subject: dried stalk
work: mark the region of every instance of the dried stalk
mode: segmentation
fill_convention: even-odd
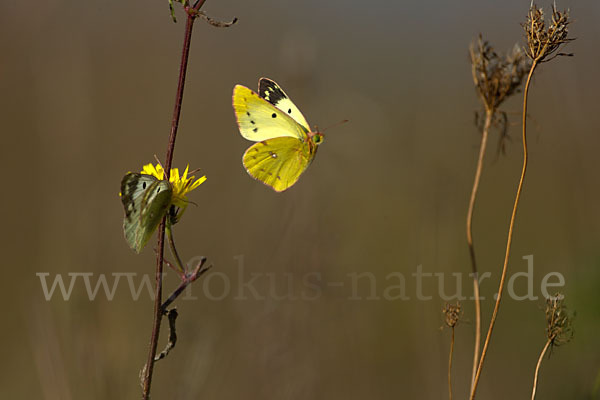
[[[480,377],[499,309],[506,277],[517,211],[525,179],[528,162],[528,156],[526,122],[528,93],[532,77],[536,68],[540,63],[551,60],[563,53],[556,53],[561,45],[571,40],[568,36],[568,26],[570,22],[568,11],[559,12],[553,5],[551,23],[546,29],[542,10],[532,3],[525,23],[523,24],[527,41],[527,55],[531,60],[531,66],[526,80],[523,98],[522,128],[523,160],[521,175],[517,189],[509,226],[505,255],[496,301],[474,380],[472,385],[470,399],[474,399]]]
[[[475,175],[468,208],[466,222],[466,232],[472,270],[475,305],[475,336],[471,384],[472,389],[475,378],[479,358],[481,338],[481,308],[479,280],[472,229],[474,210],[486,152],[489,133],[499,106],[507,98],[518,90],[527,69],[528,63],[525,56],[518,46],[513,47],[512,51],[504,57],[496,53],[491,45],[479,35],[477,42],[470,45],[470,55],[472,74],[475,87],[485,110],[485,120],[481,130],[482,135]],[[503,133],[500,137],[500,148],[502,148],[502,140],[507,136]]]

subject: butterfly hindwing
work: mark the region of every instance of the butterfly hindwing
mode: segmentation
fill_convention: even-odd
[[[165,214],[172,201],[172,188],[169,182],[165,180],[160,180],[153,176],[144,174],[134,173],[129,173],[122,179],[121,186],[121,196],[125,212],[125,216],[123,225],[125,237],[128,243],[132,249],[139,253],[148,241],[158,226],[162,218]]]
[[[259,95],[267,101],[285,113],[291,116],[295,121],[301,125],[308,131],[310,131],[310,127],[304,116],[277,83],[270,79],[262,77],[259,81]]]
[[[317,147],[309,141],[302,141],[298,139],[290,137],[278,137],[259,142],[247,149],[243,157],[243,163],[247,171],[251,176],[269,186],[278,192],[284,191],[294,184],[310,164],[314,158]]]
[[[240,132],[244,138],[257,142],[272,138],[286,136],[300,139],[304,139],[307,135],[307,130],[292,118],[248,88],[241,85],[235,85],[233,92],[233,106]]]

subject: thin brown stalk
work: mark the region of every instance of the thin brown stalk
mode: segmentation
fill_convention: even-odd
[[[455,338],[455,328],[453,325],[452,330],[450,348],[449,356],[448,373],[448,382],[449,396],[449,400],[452,400],[452,387],[451,372],[452,368],[453,354]]]
[[[534,376],[534,380],[531,398],[531,400],[534,400],[537,386],[538,376],[540,367],[544,356],[547,350],[550,346],[552,342],[552,339],[548,339],[539,357],[536,367]]]
[[[454,305],[447,302],[442,310],[445,315],[445,323],[447,327],[451,328],[452,332],[451,337],[449,357],[448,366],[448,381],[449,399],[452,400],[452,383],[451,374],[453,358],[454,347],[455,337],[455,327],[461,319],[462,315],[462,311],[461,306],[459,302]]]
[[[150,396],[151,384],[160,331],[160,327],[163,314],[162,303],[162,283],[164,252],[164,247],[165,227],[166,217],[164,217],[158,229],[157,259],[155,279],[156,279],[155,291],[154,314],[151,338],[147,361],[143,371],[143,399],[147,400]],[[205,0],[198,0],[192,8],[186,7],[187,17],[183,47],[174,109],[164,168],[168,180],[172,163],[174,149],[181,111],[182,100],[189,55],[193,24],[197,16],[197,12],[205,2]]]
[[[532,2],[524,26],[528,46],[526,52],[531,62],[524,90],[523,103],[522,126],[523,156],[523,162],[521,174],[516,194],[509,227],[504,262],[496,300],[474,381],[472,386],[470,400],[474,399],[493,330],[495,324],[501,301],[506,276],[518,206],[524,183],[527,168],[528,156],[526,130],[526,123],[528,92],[532,76],[537,65],[542,62],[549,61],[557,56],[569,54],[556,53],[562,45],[572,40],[568,36],[568,27],[571,21],[567,10],[561,12],[557,10],[555,4],[552,8],[551,20],[549,26],[545,24],[543,11]]]
[[[537,60],[533,60],[525,85],[524,92],[522,123],[523,162],[521,174],[515,197],[514,204],[509,227],[504,262],[496,301],[486,337],[475,377],[471,390],[470,400],[474,399],[489,344],[499,309],[506,277],[507,270],[511,247],[515,221],[522,190],[524,184],[528,160],[528,155],[526,131],[527,97],[532,75],[537,65]]]
[[[466,221],[466,232],[471,262],[475,308],[475,335],[471,383],[472,390],[479,361],[481,341],[481,306],[479,280],[472,229],[474,212],[490,130],[502,102],[516,92],[528,70],[529,64],[523,51],[516,44],[512,50],[505,55],[498,54],[488,42],[480,34],[478,39],[470,45],[469,50],[472,76],[476,91],[482,102],[485,113],[485,119],[481,131],[482,135],[475,175],[470,198]],[[500,137],[500,149],[502,149],[505,132]]]
[[[471,385],[473,385],[478,362],[481,338],[481,307],[479,289],[479,281],[472,232],[472,224],[474,208],[483,166],[483,161],[485,156],[489,132],[494,112],[490,109],[486,109],[486,114],[484,126],[482,132],[482,137],[479,151],[479,155],[473,185],[468,208],[466,224],[467,241],[471,260],[473,279],[473,284],[475,303],[475,341]]]

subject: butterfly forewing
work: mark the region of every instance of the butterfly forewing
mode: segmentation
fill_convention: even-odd
[[[297,182],[300,176],[306,169],[313,159],[316,153],[316,147],[308,142],[303,142],[297,139],[289,137],[279,137],[277,138],[269,139],[255,144],[246,150],[243,157],[243,163],[248,173],[253,177],[271,187],[278,192],[284,191]]]
[[[284,113],[279,109],[260,97],[259,95],[246,87],[239,85],[235,85],[233,93],[233,105],[240,132],[244,138],[257,142],[262,140],[285,136],[299,139],[303,139],[308,136],[306,129],[292,118]]]
[[[276,82],[267,78],[261,78],[259,81],[259,95],[274,106],[292,117],[295,121],[301,125],[309,132],[311,129],[306,119],[300,111]]]
[[[135,173],[128,173],[123,179],[121,185],[121,196],[125,211],[125,216],[123,225],[125,237],[128,243],[132,249],[139,253],[148,241],[157,227],[172,201],[172,189],[170,183],[165,180],[158,180],[155,176]]]

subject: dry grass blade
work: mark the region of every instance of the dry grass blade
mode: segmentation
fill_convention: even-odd
[[[199,10],[198,15],[201,17],[209,24],[215,27],[224,28],[230,27],[238,21],[238,20],[235,16],[231,21],[227,22],[219,21],[215,19],[208,16],[205,12]]]
[[[166,311],[165,314],[168,318],[169,324],[169,333],[168,342],[164,350],[155,357],[155,361],[158,361],[166,357],[169,353],[175,346],[177,341],[176,326],[176,320],[178,316],[178,311],[174,308]]]

